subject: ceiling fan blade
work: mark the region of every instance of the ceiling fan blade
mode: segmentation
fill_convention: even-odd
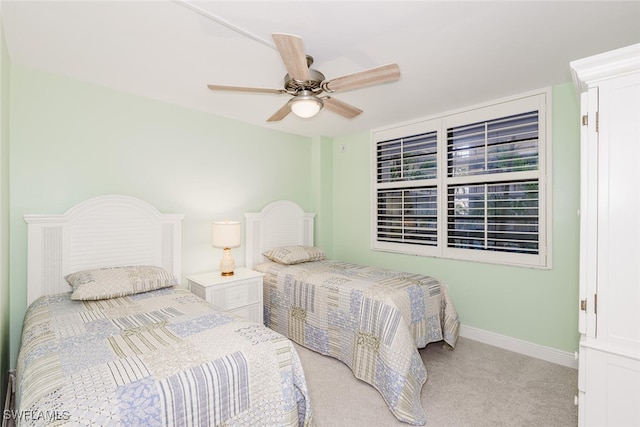
[[[325,82],[322,86],[324,90],[329,92],[351,90],[367,86],[399,80],[400,74],[400,70],[398,64],[390,64],[344,76]]]
[[[272,122],[279,121],[285,118],[291,111],[291,109],[289,103],[286,103],[270,117],[267,120],[267,122]]]
[[[298,36],[289,34],[275,33],[272,36],[283,61],[286,69],[291,78],[298,81],[305,81],[310,80],[310,75],[302,39]]]
[[[279,94],[286,93],[286,91],[281,89],[256,88],[248,87],[226,86],[210,84],[206,86],[211,90],[216,91],[228,91],[243,92],[262,93],[266,93]]]
[[[358,108],[351,105],[330,97],[322,98],[325,108],[329,110],[342,116],[350,119],[355,117],[364,112]]]

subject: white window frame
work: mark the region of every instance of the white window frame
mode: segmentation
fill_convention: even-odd
[[[551,121],[552,109],[551,88],[539,90],[501,99],[491,102],[373,130],[371,134],[371,220],[371,249],[374,250],[440,258],[550,269],[551,265],[552,219],[552,194]],[[447,185],[460,179],[447,177],[447,129],[456,126],[490,120],[538,109],[539,130],[538,135],[538,171],[523,174],[538,179],[539,211],[538,225],[539,229],[537,254],[527,254],[498,251],[452,248],[447,246]],[[405,185],[409,187],[433,185],[437,187],[438,210],[437,229],[437,244],[433,246],[378,241],[378,211],[378,190],[398,185],[377,182],[377,151],[376,146],[378,142],[430,132],[438,131],[437,175],[435,179],[416,180]]]

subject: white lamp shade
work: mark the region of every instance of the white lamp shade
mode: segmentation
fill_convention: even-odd
[[[212,246],[219,248],[231,248],[240,246],[241,242],[241,223],[237,221],[217,221],[212,223]]]

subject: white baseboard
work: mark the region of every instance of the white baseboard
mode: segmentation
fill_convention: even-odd
[[[554,363],[576,369],[578,368],[578,362],[575,357],[574,353],[567,352],[548,347],[488,331],[464,325],[460,325],[460,336],[497,347]]]

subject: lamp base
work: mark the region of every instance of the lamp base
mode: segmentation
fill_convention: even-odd
[[[231,255],[230,248],[224,248],[223,256],[222,256],[219,267],[222,276],[230,276],[234,275],[235,263],[234,259]]]

